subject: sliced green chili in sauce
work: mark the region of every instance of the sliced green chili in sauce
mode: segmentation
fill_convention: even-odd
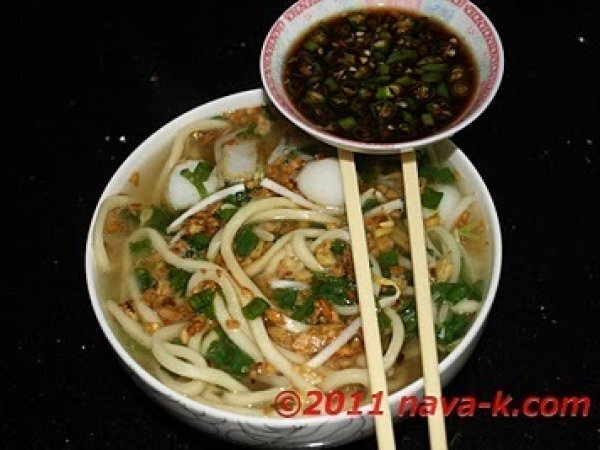
[[[464,111],[471,101],[477,84],[477,72],[471,52],[453,32],[435,19],[398,10],[377,9],[351,12],[317,24],[300,39],[287,56],[283,77],[285,88],[292,101],[305,117],[326,131],[339,136],[365,142],[398,142],[427,136],[450,125]]]

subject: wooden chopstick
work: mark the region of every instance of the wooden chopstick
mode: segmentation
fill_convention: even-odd
[[[368,252],[361,205],[358,187],[358,182],[353,153],[342,149],[338,150],[344,193],[346,210],[352,244],[352,251],[355,270],[360,312],[362,320],[363,335],[367,361],[371,395],[381,392],[381,407],[382,415],[374,415],[377,443],[380,450],[395,449],[395,441],[389,404],[386,378],[383,362],[383,356],[372,284],[371,270],[368,257]]]
[[[441,406],[441,386],[438,368],[438,359],[434,327],[429,278],[429,272],[426,255],[425,239],[419,183],[417,167],[416,153],[412,150],[401,154],[404,188],[413,270],[413,274],[418,320],[418,327],[424,383],[424,392],[425,396],[437,397],[437,406],[433,415],[428,415],[428,423],[430,448],[437,450],[447,450],[447,444],[444,417]]]

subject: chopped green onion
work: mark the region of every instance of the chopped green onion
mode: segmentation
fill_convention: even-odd
[[[375,97],[378,99],[384,99],[393,98],[394,96],[393,92],[392,91],[389,86],[382,86],[384,87],[379,87],[376,91]]]
[[[223,371],[237,378],[241,378],[245,376],[249,373],[254,362],[252,358],[248,355],[233,342],[230,340],[222,329],[218,327],[217,332],[219,338],[213,341],[208,348],[206,356],[207,361],[214,367]]]
[[[273,290],[273,298],[279,307],[285,310],[293,310],[295,306],[298,294],[297,290],[292,288],[281,288]]]
[[[186,293],[187,289],[188,282],[192,274],[185,270],[172,266],[169,269],[169,273],[168,277],[172,289],[175,294],[183,295]]]
[[[434,210],[438,208],[440,202],[443,196],[443,192],[439,192],[434,190],[429,187],[425,187],[425,188],[421,196],[422,201],[422,205],[426,208]]]
[[[188,300],[190,306],[194,312],[200,314],[204,314],[208,318],[213,319],[215,318],[214,311],[214,299],[217,292],[213,289],[206,289],[202,291],[191,296]]]
[[[388,334],[391,330],[392,327],[391,320],[382,310],[381,312],[379,312],[377,316],[379,328],[380,333],[384,334]]]
[[[437,94],[445,99],[449,99],[450,95],[448,88],[446,84],[447,83],[442,82],[437,86],[436,91]]]
[[[209,245],[212,238],[208,235],[204,233],[197,233],[187,238],[187,242],[193,249],[201,251],[206,249]]]
[[[396,249],[392,249],[392,250],[381,252],[379,256],[378,260],[381,270],[383,276],[388,277],[391,275],[390,271],[392,267],[399,265],[399,257],[398,253]]]
[[[456,182],[456,178],[454,173],[451,169],[447,167],[439,168],[435,166],[421,166],[418,171],[420,177],[423,177],[430,181],[432,181],[441,184],[451,184]]]
[[[443,344],[449,344],[464,336],[469,326],[469,320],[464,316],[457,314],[452,314],[441,324],[436,326],[436,336],[438,341]]]
[[[306,41],[304,45],[304,49],[308,50],[306,51],[314,52],[318,50],[319,49],[319,45],[316,43],[312,41]]]
[[[201,198],[207,197],[207,191],[204,182],[207,181],[211,173],[214,168],[213,164],[207,161],[199,161],[193,171],[189,169],[185,169],[180,172],[181,175],[194,185],[198,192]]]
[[[227,203],[232,204],[239,207],[243,206],[248,203],[251,199],[247,191],[243,191],[235,194],[232,194],[228,196],[224,199],[224,203]]]
[[[331,244],[331,250],[333,254],[338,256],[342,256],[346,247],[346,242],[343,240],[339,239],[335,239]]]
[[[442,74],[438,72],[425,72],[425,73],[421,75],[421,79],[423,82],[430,83],[437,83],[442,81],[443,79],[443,74]]]
[[[271,305],[263,298],[259,297],[256,297],[243,307],[242,310],[244,317],[249,320],[253,320],[261,316]]]
[[[438,72],[442,73],[447,71],[448,67],[449,66],[445,63],[429,63],[421,66],[421,69],[426,72]]]
[[[236,237],[234,241],[234,245],[235,251],[237,255],[243,257],[247,257],[255,249],[259,242],[258,236],[253,232],[251,228],[247,227],[241,230]]]
[[[239,209],[239,208],[235,207],[231,207],[227,208],[223,207],[217,211],[216,216],[221,220],[226,223],[236,214]]]
[[[415,336],[418,328],[417,324],[417,317],[415,303],[411,302],[400,310],[398,312],[402,321],[404,325],[406,336]]]
[[[138,254],[143,253],[151,249],[152,247],[151,242],[148,238],[144,238],[144,239],[138,241],[132,242],[129,243],[129,249],[132,254]]]
[[[453,304],[455,304],[464,299],[467,299],[481,301],[482,297],[482,280],[473,284],[469,284],[463,281],[453,282],[445,282],[433,283],[431,286],[432,297],[439,302],[447,302]]]
[[[145,216],[149,214],[149,217],[143,221],[143,226],[149,227],[154,229],[165,235],[167,226],[171,223],[173,219],[172,215],[165,210],[161,208],[156,206],[152,206],[151,209],[147,210],[142,213],[142,216]]]
[[[362,212],[365,213],[369,211],[377,206],[379,206],[380,202],[376,199],[372,197],[365,200],[365,201],[362,205]]]
[[[143,268],[135,268],[134,272],[135,276],[139,289],[143,292],[155,286],[157,281],[150,275],[149,271]]]
[[[313,273],[311,288],[311,298],[318,299],[324,299],[332,303],[339,305],[348,305],[353,303],[349,299],[349,292],[354,289],[354,285],[344,277],[338,277],[318,272]]]
[[[389,65],[384,63],[380,63],[378,66],[378,70],[379,74],[384,75],[389,75],[390,71],[390,69]]]
[[[433,126],[435,123],[433,116],[429,113],[425,113],[421,114],[421,119],[424,126]]]
[[[336,82],[334,78],[328,77],[324,82],[325,86],[332,91],[333,91],[337,90],[339,86],[337,82]]]
[[[407,75],[401,77],[396,79],[394,82],[395,83],[405,87],[414,85],[416,82],[413,78]]]
[[[357,123],[353,116],[349,116],[342,119],[338,120],[338,124],[346,131],[348,131],[355,127]]]
[[[314,309],[314,298],[308,298],[301,305],[297,305],[292,315],[292,319],[298,321],[302,321],[309,317],[313,313]]]

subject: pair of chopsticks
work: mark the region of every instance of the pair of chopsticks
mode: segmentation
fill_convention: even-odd
[[[395,449],[395,441],[389,404],[386,378],[383,363],[382,350],[372,285],[367,246],[353,153],[342,149],[338,150],[349,229],[351,237],[357,287],[370,385],[371,394],[382,392],[381,401],[381,410],[383,414],[374,416],[378,446],[380,450]],[[438,398],[437,405],[441,405],[441,386],[438,369],[438,360],[434,328],[429,279],[429,272],[427,263],[416,155],[413,150],[401,154],[402,168],[409,233],[418,319],[418,325],[425,395]],[[440,407],[436,407],[434,414],[428,416],[430,447],[436,450],[445,450],[447,446],[444,418]]]

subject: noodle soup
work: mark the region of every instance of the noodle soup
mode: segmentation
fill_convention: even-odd
[[[200,402],[240,414],[271,415],[273,399],[281,389],[357,392],[366,388],[368,381],[358,310],[349,234],[347,229],[339,170],[334,150],[311,139],[263,107],[230,111],[214,118],[196,121],[179,131],[166,158],[132,174],[123,194],[107,198],[98,212],[93,238],[94,257],[103,283],[102,295],[125,347],[150,372],[170,388]],[[487,228],[472,190],[446,161],[442,150],[431,147],[419,155],[428,253],[439,351],[442,358],[460,342],[477,313],[490,268]],[[374,290],[384,352],[384,363],[391,393],[420,377],[419,351],[401,176],[398,159],[360,156],[357,161]]]

